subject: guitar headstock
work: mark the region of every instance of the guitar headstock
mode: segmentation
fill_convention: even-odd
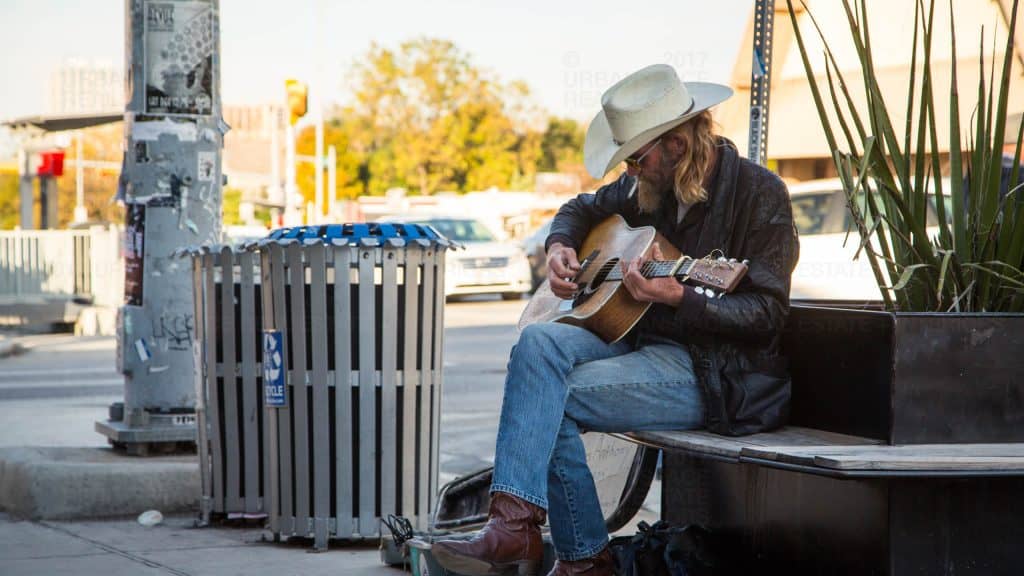
[[[706,290],[711,290],[709,296],[719,295],[732,292],[746,274],[748,270],[747,261],[739,261],[722,257],[717,259],[706,258],[693,260],[686,272],[684,280]]]

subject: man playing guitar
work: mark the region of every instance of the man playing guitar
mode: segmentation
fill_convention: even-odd
[[[447,568],[461,574],[537,574],[542,560],[540,527],[548,516],[558,560],[551,574],[612,574],[613,564],[607,546],[608,536],[580,436],[586,430],[609,432],[705,428],[721,434],[746,434],[781,426],[787,415],[790,379],[779,351],[780,334],[788,312],[790,277],[799,252],[787,188],[776,175],[739,155],[733,143],[713,133],[709,108],[731,96],[730,88],[710,83],[681,82],[671,66],[654,65],[635,72],[609,88],[602,97],[602,109],[588,129],[583,155],[588,172],[600,179],[624,161],[627,169],[616,181],[567,202],[555,216],[547,242],[549,288],[558,298],[571,299],[579,293],[580,249],[592,230],[616,214],[632,227],[652,226],[672,247],[653,244],[643,257],[622,263],[621,282],[634,301],[652,304],[626,336],[613,342],[570,322],[537,322],[526,326],[511,354],[498,433],[488,524],[470,540],[443,540],[433,543],[434,557]],[[732,293],[716,299],[668,274],[656,278],[642,272],[648,259],[662,260],[667,251],[698,257],[715,253],[748,261],[749,268]]]

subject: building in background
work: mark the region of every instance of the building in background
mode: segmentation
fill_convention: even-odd
[[[52,71],[50,81],[50,96],[47,112],[53,115],[64,115],[118,111],[124,109],[124,77],[122,69],[109,62],[103,61],[90,61],[79,59],[70,59]]]
[[[241,190],[246,201],[274,201],[275,192],[282,189],[281,177],[284,171],[284,106],[275,104],[241,105],[224,104],[222,117],[230,129],[226,135],[223,156],[223,170],[228,178],[228,186]]]
[[[828,178],[836,175],[831,154],[814,104],[785,2],[779,1],[775,6],[768,146],[769,166],[784,178],[793,181]],[[867,0],[874,61],[879,82],[894,126],[904,126],[907,95],[911,76],[910,63],[914,23],[914,2],[894,3],[884,0]],[[956,21],[957,75],[960,98],[960,126],[969,126],[980,73],[980,35],[983,26],[985,31],[986,83],[991,65],[993,28],[998,39],[996,46],[997,67],[1001,66],[1002,48],[1005,44],[1012,0],[963,0],[957,2]],[[828,39],[853,99],[859,103],[861,117],[866,118],[864,85],[842,3],[829,0],[806,0],[806,4]],[[748,17],[748,27],[742,40],[730,82],[737,93],[715,110],[715,119],[722,127],[722,133],[736,143],[741,152],[746,155],[749,125],[753,19]],[[949,10],[940,2],[935,11],[932,63],[937,118],[949,118],[949,92],[952,67]],[[1008,105],[1011,124],[1024,108],[1024,79],[1021,48],[1024,30],[1019,23],[1014,38],[1016,55]],[[811,54],[818,55],[811,61],[820,85],[826,91],[827,82],[820,43],[809,14],[795,1],[798,23]],[[947,162],[949,145],[948,122],[940,122],[937,137],[944,171]],[[1007,130],[1008,138],[1015,138],[1015,131]]]

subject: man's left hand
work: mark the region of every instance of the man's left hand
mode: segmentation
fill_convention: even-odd
[[[641,258],[628,262],[620,262],[623,272],[623,283],[634,299],[640,302],[662,303],[677,307],[682,300],[684,293],[683,286],[672,277],[652,278],[645,278],[641,273],[642,267],[651,259],[645,258]],[[657,241],[653,246],[651,252],[652,259],[658,261],[665,260]]]

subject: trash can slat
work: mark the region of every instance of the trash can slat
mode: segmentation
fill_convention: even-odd
[[[442,359],[444,327],[443,316],[444,316],[445,264],[443,250],[435,250],[434,257],[435,283],[435,292],[439,296],[432,300],[431,305],[434,309],[434,328],[432,336],[434,353],[432,370],[433,376],[433,385],[431,389],[432,398],[431,403],[432,415],[430,432],[431,436],[431,462],[428,493],[432,496],[437,494],[440,488],[437,484],[439,476],[439,435],[441,423],[440,417],[443,377],[443,363]]]
[[[328,360],[327,339],[326,268],[325,247],[319,243],[308,248],[307,253],[310,265],[310,319],[312,327],[310,346],[312,350],[312,385],[313,447],[314,533],[317,548],[325,548],[327,543],[327,520],[330,515],[330,476],[329,462],[330,442],[329,401],[327,380]]]
[[[376,431],[375,372],[376,356],[375,313],[376,309],[374,275],[377,249],[361,248],[359,252],[359,282],[358,286],[359,308],[359,373],[358,384],[359,408],[358,412],[359,424],[359,482],[358,531],[364,538],[374,533],[377,524],[374,518],[376,503]]]
[[[209,369],[216,366],[216,347],[213,343],[217,342],[218,335],[216,314],[208,313],[206,317],[206,334],[209,345],[205,346],[207,371],[207,387],[211,392],[209,397],[208,410],[211,435],[211,450],[214,463],[212,472],[213,478],[212,494],[214,510],[224,511],[224,469],[222,455],[222,435],[220,423],[220,412],[217,375],[215,370]],[[208,303],[215,304],[216,297],[215,268],[216,258],[211,254],[206,254],[202,258],[205,281],[205,293]]]
[[[417,516],[415,487],[417,482],[415,441],[417,436],[416,417],[416,401],[419,384],[419,374],[416,368],[417,362],[418,333],[417,328],[419,311],[418,292],[421,249],[406,250],[405,265],[405,282],[403,286],[404,302],[404,322],[403,369],[402,378],[403,386],[402,403],[403,411],[402,452],[403,472],[401,481],[402,485],[402,515],[414,522]]]
[[[307,528],[310,516],[310,476],[307,472],[310,468],[308,437],[308,428],[309,416],[307,402],[308,385],[307,387],[306,312],[305,294],[306,288],[306,278],[302,246],[296,243],[288,246],[286,250],[286,256],[289,273],[292,327],[290,335],[292,354],[291,402],[293,413],[293,441],[295,470],[304,472],[295,475],[294,488],[294,509],[295,523],[299,535],[308,535]]]
[[[286,384],[285,389],[286,406],[272,409],[278,419],[278,480],[279,484],[278,501],[279,533],[293,533],[295,525],[293,507],[291,418],[291,391]],[[287,360],[291,353],[291,337],[292,333],[289,329],[285,286],[288,272],[285,263],[284,249],[274,244],[271,248],[271,257],[275,326],[282,334],[282,354],[285,359],[285,367],[288,368]],[[286,374],[290,381],[294,381],[294,376],[290,370],[286,368]]]
[[[420,383],[419,395],[420,399],[419,430],[419,438],[428,440],[419,442],[419,495],[416,527],[421,530],[426,529],[429,515],[430,495],[430,484],[429,475],[431,467],[430,449],[429,445],[432,391],[432,357],[433,331],[432,316],[434,297],[434,248],[427,248],[423,254],[422,279],[423,304],[421,308],[422,326],[420,333],[421,342]]]
[[[261,512],[260,495],[260,465],[261,457],[258,432],[261,404],[257,395],[261,390],[257,383],[256,366],[256,345],[258,333],[255,326],[256,315],[254,269],[254,260],[252,252],[240,252],[238,256],[239,267],[241,342],[241,372],[243,403],[244,488],[244,507],[247,514],[256,514]]]
[[[221,281],[219,286],[221,297],[221,332],[223,375],[222,379],[223,391],[223,436],[226,459],[225,472],[225,508],[230,511],[236,511],[242,509],[240,494],[240,445],[236,363],[234,288],[234,253],[230,247],[224,247],[219,254],[219,265],[221,272]]]
[[[336,469],[336,532],[339,537],[346,538],[351,537],[355,528],[352,524],[353,512],[353,471],[351,454],[352,438],[352,396],[351,319],[350,301],[351,295],[350,268],[352,249],[346,246],[333,248],[335,279],[334,285],[335,359],[335,395],[336,451],[334,456]]]
[[[265,412],[265,426],[263,432],[265,450],[264,457],[265,466],[264,473],[264,509],[268,516],[271,531],[280,534],[279,520],[281,515],[280,503],[279,448],[278,413],[276,409],[267,408]],[[276,287],[273,282],[273,273],[272,255],[275,250],[280,251],[280,247],[274,246],[260,252],[260,265],[262,308],[262,325],[264,330],[276,330],[279,325],[275,299]],[[282,341],[282,347],[287,345]]]
[[[397,367],[397,264],[395,249],[384,248],[382,258],[382,301],[380,307],[382,311],[381,332],[381,390],[380,427],[381,443],[380,466],[380,505],[381,515],[398,513],[396,505],[397,443],[396,371]]]

